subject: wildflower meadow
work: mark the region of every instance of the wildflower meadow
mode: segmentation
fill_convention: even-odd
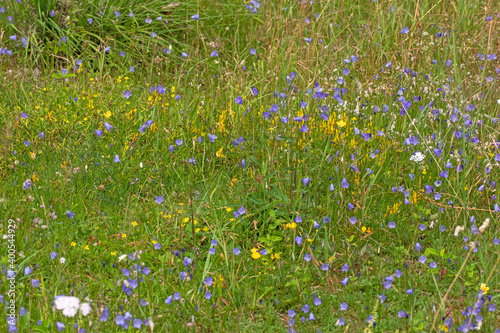
[[[495,1],[463,0],[182,0],[0,0],[0,274],[0,332],[473,332],[500,332],[500,200],[495,193],[500,170],[500,5]]]

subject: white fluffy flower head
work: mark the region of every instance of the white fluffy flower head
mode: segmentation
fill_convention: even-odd
[[[425,155],[420,152],[416,152],[410,157],[410,161],[417,162],[417,163],[421,162],[425,159]]]
[[[57,310],[62,310],[63,315],[67,317],[74,317],[76,314],[78,310],[80,305],[80,301],[77,297],[69,296],[56,296],[55,305]]]

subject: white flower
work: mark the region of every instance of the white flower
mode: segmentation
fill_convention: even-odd
[[[500,103],[500,99],[496,101],[498,102],[499,105]]]
[[[119,262],[125,259],[127,256],[126,254],[122,255],[118,258],[118,260]]]
[[[455,230],[454,235],[455,237],[459,237],[458,236],[460,232],[465,230],[465,227],[461,226],[457,226]]]
[[[76,297],[68,296],[56,296],[55,305],[57,310],[62,310],[63,315],[67,317],[74,317],[76,314],[78,310],[80,304],[80,300]]]
[[[84,316],[88,315],[91,311],[91,307],[90,307],[89,303],[82,303],[80,307],[80,310],[83,316]]]
[[[481,233],[484,232],[485,229],[489,226],[490,220],[488,217],[479,228],[479,232]]]
[[[59,260],[60,263],[63,264],[67,261],[66,260],[64,257],[61,257]]]
[[[418,152],[414,153],[410,158],[410,161],[413,161],[418,163],[424,160],[426,156],[420,152]]]

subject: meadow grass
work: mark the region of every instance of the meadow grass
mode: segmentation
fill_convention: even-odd
[[[500,333],[500,314],[496,307],[500,293],[497,182],[500,158],[498,149],[500,108],[498,81],[499,8],[479,1],[249,1],[83,1],[10,1],[0,3],[0,124],[0,144],[2,264],[0,301],[7,320],[0,320],[2,331],[37,332],[71,331],[88,332],[156,331],[180,332],[465,332],[476,329]],[[8,316],[15,303],[15,318]]]

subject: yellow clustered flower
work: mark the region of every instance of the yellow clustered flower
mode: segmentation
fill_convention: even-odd
[[[126,238],[128,236],[126,234],[122,234],[121,236],[122,238]]]
[[[288,229],[287,228],[291,229],[295,229],[297,226],[298,225],[294,222],[290,223],[288,223],[286,224],[284,229]]]
[[[261,255],[256,248],[253,248],[251,249],[252,255],[251,254],[252,258],[256,260],[260,258],[261,256]]]
[[[489,287],[488,288],[486,284],[482,283],[480,287],[481,291],[482,289],[484,293],[484,295],[487,294],[487,293],[490,288]]]
[[[114,251],[110,253],[112,256],[116,256],[116,251],[115,253]]]
[[[74,246],[72,247],[76,246],[76,243],[75,242],[71,242],[71,246]]]
[[[132,226],[137,226],[138,224],[138,222],[134,221],[132,222]]]
[[[85,245],[84,249],[87,250],[89,250],[89,246],[87,245]]]

